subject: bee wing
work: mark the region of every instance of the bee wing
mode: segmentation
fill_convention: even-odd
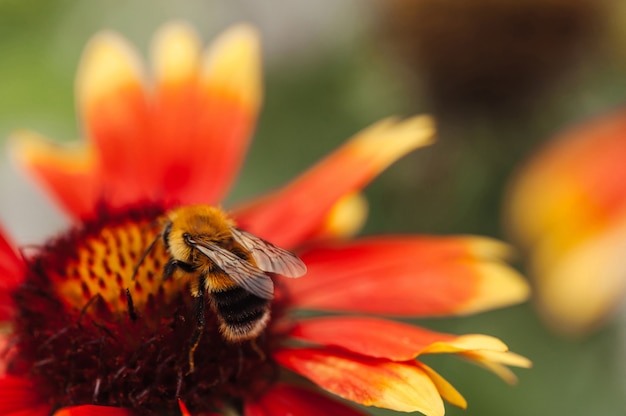
[[[269,242],[239,229],[232,227],[232,233],[236,241],[249,251],[260,269],[267,272],[271,272],[294,278],[299,277],[305,274],[307,270],[306,266],[303,261],[290,251],[280,248]]]
[[[202,244],[192,240],[190,241],[198,251],[202,253],[227,274],[230,279],[239,286],[251,293],[263,299],[272,299],[274,292],[274,286],[271,278],[258,268],[249,262],[239,257],[227,250],[213,244]]]

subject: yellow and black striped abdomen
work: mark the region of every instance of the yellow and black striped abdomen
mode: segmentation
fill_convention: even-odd
[[[220,329],[227,340],[235,342],[256,338],[264,329],[270,317],[270,300],[261,298],[253,294],[238,286],[231,286],[231,287],[209,292],[209,296],[211,299],[212,308],[220,319]]]

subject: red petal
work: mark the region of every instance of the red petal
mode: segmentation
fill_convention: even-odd
[[[98,164],[94,168],[102,178],[103,188],[96,197],[104,197],[111,206],[120,206],[146,198],[148,188],[141,183],[142,174],[153,162],[143,157],[145,148],[150,145],[150,121],[148,101],[143,84],[144,78],[141,62],[133,48],[125,40],[115,33],[105,32],[93,38],[85,50],[77,78],[77,96],[85,131],[94,144],[98,155]]]
[[[191,415],[188,410],[184,403],[181,399],[178,399],[179,406],[182,416],[191,416]]]
[[[0,227],[0,322],[11,318],[13,310],[13,302],[10,291],[22,282],[24,277],[25,267],[24,261],[15,250],[13,245],[8,239],[3,231]]]
[[[211,45],[204,57],[196,56],[199,52],[195,33],[188,26],[173,24],[161,30],[154,47],[157,73],[159,77],[156,94],[156,105],[153,116],[154,127],[145,156],[151,165],[145,179],[153,193],[153,198],[166,201],[170,204],[217,204],[233,180],[247,149],[260,104],[261,92],[260,48],[257,34],[252,28],[242,25],[230,28]]]
[[[336,203],[344,196],[358,191],[388,166],[406,153],[431,142],[434,131],[432,120],[423,116],[411,118],[401,122],[391,119],[384,120],[364,130],[335,152],[289,184],[273,194],[257,200],[235,212],[235,217],[240,226],[248,231],[282,247],[293,247],[317,233],[318,228],[322,227],[329,212]]]
[[[298,321],[289,336],[323,345],[333,345],[342,347],[366,356],[381,358],[385,358],[396,361],[406,361],[415,358],[423,349],[436,342],[444,342],[454,340],[455,336],[436,332],[413,326],[392,321],[365,317],[326,317]]]
[[[76,406],[63,408],[54,413],[54,416],[106,416],[110,415],[113,416],[130,416],[136,414],[129,409],[125,409],[123,408],[106,406],[88,405],[82,405],[80,406]]]
[[[0,378],[0,415],[9,414],[13,412],[24,411],[30,410],[34,411],[40,407],[42,402],[41,398],[36,395],[36,387],[30,380],[23,378],[8,376]],[[47,407],[49,413],[49,407]]]
[[[26,409],[17,411],[6,414],[3,413],[3,415],[8,416],[49,416],[51,411],[50,405],[37,405]]]
[[[91,143],[82,142],[69,145],[60,145],[36,133],[28,131],[21,131],[14,134],[11,141],[12,153],[18,164],[24,167],[37,183],[43,188],[50,193],[52,198],[74,218],[82,218],[92,215],[96,202],[102,195],[101,190],[103,186],[93,147]]]
[[[274,386],[261,397],[260,400],[254,403],[246,403],[244,416],[288,416],[292,415],[305,416],[316,416],[320,415],[337,416],[362,416],[366,415],[337,401],[313,391],[299,387],[283,384],[279,384]]]
[[[523,301],[528,295],[528,285],[516,272],[500,262],[505,246],[491,240],[475,238],[415,237],[378,237],[314,248],[299,254],[309,269],[302,279],[284,279],[284,284],[289,288],[292,302],[298,308],[326,309],[341,311],[355,311],[403,316],[430,316],[470,313]]]
[[[405,362],[395,362],[356,355],[344,351],[301,348],[280,350],[274,354],[274,358],[282,365],[308,378],[323,388],[346,399],[369,406],[381,407],[399,411],[419,411],[427,415],[444,415],[443,402],[436,386],[426,371],[421,368],[415,361]]]

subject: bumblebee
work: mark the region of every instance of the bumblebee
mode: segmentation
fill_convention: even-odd
[[[192,339],[189,353],[190,373],[194,368],[193,356],[205,327],[205,293],[213,310],[218,318],[221,333],[226,340],[234,343],[254,339],[265,329],[270,317],[270,305],[274,292],[273,281],[267,273],[274,273],[289,277],[300,277],[306,273],[306,266],[296,255],[256,236],[236,228],[234,221],[218,208],[209,206],[199,205],[178,208],[170,211],[164,216],[162,230],[160,234],[170,257],[164,268],[164,278],[189,278],[191,283],[191,293],[195,300],[197,326]],[[159,235],[146,251],[150,252]]]

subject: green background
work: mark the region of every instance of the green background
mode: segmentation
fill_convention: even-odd
[[[509,41],[497,34],[478,39],[466,39],[469,58],[456,68],[429,67],[429,54],[413,59],[407,51],[421,42],[414,33],[399,33],[399,23],[389,16],[389,3],[347,1],[307,2],[227,2],[109,1],[105,2],[0,0],[0,137],[6,138],[17,128],[31,128],[61,141],[79,138],[73,98],[73,79],[83,45],[97,31],[108,27],[120,31],[145,54],[151,35],[160,24],[176,17],[192,21],[206,41],[233,22],[248,21],[259,26],[264,41],[266,98],[255,139],[230,203],[279,186],[329,152],[360,129],[385,116],[435,112],[440,123],[439,142],[406,157],[382,174],[364,191],[370,202],[370,218],[363,233],[398,232],[402,233],[479,234],[505,239],[500,212],[506,184],[512,172],[539,144],[569,124],[621,105],[626,95],[626,38],[619,29],[626,21],[619,1],[597,2],[598,15],[579,14],[580,19],[554,47],[551,70],[528,76],[522,64],[507,68],[531,87],[516,90],[514,84],[495,84],[505,97],[487,100],[481,96],[446,96],[428,83],[438,77],[462,89],[477,82],[462,79],[470,71],[481,74],[480,42]],[[561,338],[540,322],[532,303],[462,318],[418,321],[431,328],[458,333],[485,333],[501,338],[514,350],[535,362],[532,370],[514,369],[520,380],[513,388],[481,369],[451,357],[430,357],[426,360],[454,384],[470,403],[466,411],[447,406],[448,415],[625,415],[626,407],[625,315],[619,314],[600,330],[582,339]],[[39,242],[67,225],[63,217],[31,183],[14,170],[7,152],[1,151],[0,158],[0,222],[20,244]],[[453,37],[459,25],[486,17],[484,11],[510,18],[506,8],[494,10],[490,1],[472,17],[444,1],[434,12],[438,18],[413,21],[411,27],[444,32]],[[542,16],[541,1],[520,2],[532,10],[530,22]],[[461,51],[441,45],[434,49],[445,56],[457,56]],[[517,28],[522,38],[536,29],[528,21]],[[562,54],[562,45],[577,44],[576,52]],[[559,20],[542,22],[558,32]],[[517,44],[502,49],[515,55]],[[540,35],[535,47],[545,46]],[[438,21],[439,28],[426,25]],[[376,415],[393,413],[375,410]]]

